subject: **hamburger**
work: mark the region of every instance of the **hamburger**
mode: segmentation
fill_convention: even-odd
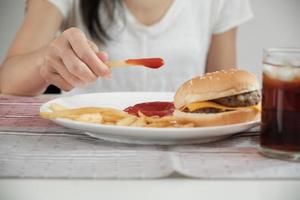
[[[260,118],[260,103],[261,99],[259,91],[259,84],[254,74],[238,69],[229,69],[205,74],[205,75],[196,77],[184,83],[177,91],[174,98],[174,102],[175,108],[174,115],[179,122],[190,122],[195,124],[195,126],[213,126],[233,124],[252,121]]]

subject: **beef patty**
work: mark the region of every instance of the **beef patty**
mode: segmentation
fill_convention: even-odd
[[[244,107],[257,105],[260,101],[260,95],[258,91],[251,91],[253,92],[249,92],[232,96],[226,97],[221,98],[213,100],[212,101],[225,106],[230,107]],[[191,112],[194,113],[206,113],[204,114],[212,113],[216,113],[232,111],[230,110],[223,110],[215,108],[201,108]],[[182,111],[184,112],[188,112],[190,111],[186,108]]]
[[[221,98],[213,100],[215,102],[222,105],[230,107],[241,107],[252,106],[257,105],[260,101],[260,95],[258,91],[257,90],[255,91],[249,92],[232,96],[226,97]]]

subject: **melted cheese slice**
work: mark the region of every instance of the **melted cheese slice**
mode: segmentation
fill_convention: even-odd
[[[252,108],[258,111],[261,111],[261,105],[259,104],[254,106],[244,107],[229,107],[215,103],[215,102],[206,101],[204,102],[197,102],[189,104],[183,107],[181,110],[182,111],[187,108],[190,112],[192,112],[199,109],[204,108],[214,108],[222,110],[238,110],[248,108]]]

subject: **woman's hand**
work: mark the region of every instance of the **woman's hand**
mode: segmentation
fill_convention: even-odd
[[[49,44],[44,57],[44,62],[40,69],[41,76],[48,84],[52,84],[56,86],[65,91],[69,91],[76,87],[85,85],[91,83],[95,81],[100,77],[110,77],[110,70],[108,66],[104,63],[109,58],[105,52],[100,52],[95,44],[87,39],[84,33],[80,29],[74,28],[70,28],[63,32],[60,36],[55,39]]]

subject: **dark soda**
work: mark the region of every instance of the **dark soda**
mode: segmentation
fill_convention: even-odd
[[[268,149],[272,149],[282,151],[287,151],[300,152],[300,78],[286,81],[287,80],[280,80],[270,77],[264,73],[263,78],[262,106],[262,125],[261,142],[261,146]]]

